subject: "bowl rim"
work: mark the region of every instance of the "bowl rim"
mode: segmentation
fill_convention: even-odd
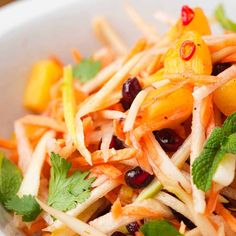
[[[0,22],[4,22],[5,23],[1,25],[0,30],[0,38],[2,37],[11,31],[18,28],[34,19],[39,18],[46,14],[54,11],[74,3],[82,2],[84,0],[50,0],[52,1],[44,0],[22,0],[20,1],[16,1],[8,4],[0,8]]]

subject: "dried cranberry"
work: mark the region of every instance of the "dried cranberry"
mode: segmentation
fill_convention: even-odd
[[[125,147],[123,143],[120,139],[116,138],[118,137],[113,135],[112,139],[110,143],[109,148],[114,148],[116,150],[124,149]]]
[[[182,23],[185,27],[187,25],[193,20],[194,16],[194,12],[191,8],[186,5],[184,5],[181,10],[181,13]]]
[[[131,222],[130,224],[126,225],[126,227],[128,231],[131,235],[135,235],[135,231],[136,232],[139,230],[140,226],[138,223],[139,222]]]
[[[149,183],[153,180],[154,176],[149,174],[149,173],[143,170],[138,166],[139,167],[136,167],[127,171],[125,174],[125,180],[128,186],[130,186],[132,188],[138,189],[146,187]]]
[[[123,233],[118,231],[115,231],[114,234],[113,232],[111,236],[125,236],[127,235]]]
[[[214,64],[213,66],[212,75],[216,76],[217,75],[219,74],[231,66],[231,63],[217,63],[219,64]]]
[[[127,110],[129,109],[133,101],[137,95],[142,89],[139,82],[137,78],[130,78],[123,84],[122,91],[122,96],[121,103],[124,109]]]
[[[156,139],[164,150],[168,152],[173,152],[177,151],[178,147],[183,143],[183,140],[174,130],[166,128],[158,131],[154,131],[153,134],[154,134]]]

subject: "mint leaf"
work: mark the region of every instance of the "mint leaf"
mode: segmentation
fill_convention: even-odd
[[[236,31],[236,24],[227,17],[225,13],[224,8],[222,4],[219,4],[215,10],[215,16],[216,18],[224,29],[232,31]]]
[[[89,174],[89,172],[85,172],[83,173],[79,171],[75,171],[72,175],[68,176],[68,173],[72,165],[64,159],[59,155],[52,152],[50,158],[52,166],[51,169],[51,175],[49,185],[49,189],[48,204],[53,207],[57,209],[62,211],[66,211],[71,209],[75,207],[77,203],[81,203],[85,201],[90,195],[91,185],[94,180],[94,178],[85,179]]]
[[[89,81],[90,79],[94,78],[99,71],[101,67],[101,63],[100,61],[96,61],[92,59],[88,58],[89,59],[83,59],[80,63],[73,66],[73,77],[75,78],[79,78],[80,82],[84,83],[85,82]]]
[[[180,236],[183,235],[179,233],[178,230],[167,221],[165,220],[152,220],[154,221],[150,221],[144,224],[140,229],[144,236]]]
[[[15,196],[18,191],[22,180],[22,176],[20,171],[15,164],[14,164],[9,160],[6,157],[5,158],[3,153],[0,153],[0,204],[1,202],[4,206],[6,202],[14,196]]]
[[[40,214],[41,210],[39,205],[35,199],[32,195],[25,195],[21,198],[16,195],[6,202],[5,206],[8,210],[16,212],[16,214],[24,216],[22,217],[23,221],[28,222],[35,220],[39,214]]]
[[[192,168],[192,175],[194,184],[200,189],[205,192],[209,190],[211,186],[212,182],[212,178],[225,154],[229,153],[236,154],[236,113],[231,114],[225,121],[221,128],[215,128],[204,146],[203,150],[199,156],[194,162]]]
[[[236,154],[236,133],[232,133],[234,134],[229,135],[229,137],[224,139],[224,142],[222,144],[222,150],[227,153]]]
[[[224,122],[222,126],[223,131],[225,136],[228,136],[236,132],[236,112],[234,113],[227,117],[227,118]]]

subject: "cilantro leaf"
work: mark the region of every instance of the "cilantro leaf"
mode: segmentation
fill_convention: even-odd
[[[16,195],[11,198],[11,199],[7,201],[5,205],[7,209],[15,212],[19,215],[20,215],[24,216],[22,217],[23,221],[28,222],[35,220],[39,214],[40,214],[41,210],[39,205],[35,199],[32,195],[25,195],[21,198],[18,196]]]
[[[95,77],[96,75],[99,71],[101,67],[101,63],[100,61],[96,61],[90,58],[86,58],[88,59],[83,59],[80,63],[73,66],[73,75],[75,78],[79,78],[80,82],[82,82],[83,83],[88,81]]]
[[[85,201],[90,195],[91,184],[94,180],[94,178],[85,179],[89,174],[89,172],[85,172],[83,173],[79,171],[75,171],[72,175],[68,176],[68,173],[72,165],[64,159],[59,155],[52,152],[50,158],[52,166],[51,169],[51,175],[49,185],[49,189],[48,204],[53,207],[57,209],[62,211],[66,211],[75,207],[77,203],[81,203]]]
[[[224,8],[222,4],[219,4],[215,10],[215,16],[221,25],[224,29],[232,31],[236,31],[236,23],[235,23],[228,18],[225,13]]]
[[[167,221],[165,220],[154,220],[146,223],[140,228],[141,232],[145,235],[143,236],[164,236],[162,235],[169,236],[179,236],[183,235],[179,233],[178,230]]]
[[[20,171],[17,167],[16,165],[15,165],[9,160],[5,157],[3,153],[0,153],[0,204],[1,202],[4,206],[6,202],[14,196],[15,196],[18,191],[22,180],[22,176]]]

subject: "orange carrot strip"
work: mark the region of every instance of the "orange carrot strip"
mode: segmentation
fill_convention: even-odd
[[[141,217],[143,216],[145,218],[154,218],[159,216],[159,213],[155,212],[150,209],[145,208],[147,207],[137,206],[127,206],[123,208],[122,209],[122,215],[126,215],[132,217]]]
[[[144,234],[138,231],[136,233],[135,231],[135,236],[144,236]]]
[[[222,60],[223,63],[230,62],[236,62],[236,53],[235,52],[226,57]]]
[[[203,100],[201,111],[201,120],[202,124],[206,127],[209,123],[211,117],[214,113],[213,109],[212,96],[212,95],[208,96]]]
[[[124,148],[126,149],[116,150],[114,153],[114,150],[110,149],[108,150],[109,156],[108,162],[111,163],[115,163],[123,160],[127,160],[132,158],[135,157],[135,156],[137,152],[135,149],[129,148]],[[103,151],[99,150],[92,153],[92,161],[94,165],[104,164],[103,153]],[[76,168],[83,166],[88,166],[88,164],[84,159],[83,157],[78,157],[71,160],[71,162],[73,167]]]
[[[108,176],[113,179],[115,179],[122,175],[122,172],[118,169],[112,165],[110,164],[103,164],[96,166],[91,169],[90,171],[93,173],[93,172],[99,174],[104,174]]]
[[[80,63],[82,57],[81,56],[80,52],[75,48],[74,47],[71,51],[73,59],[74,59],[75,63]]]
[[[119,198],[117,198],[115,202],[114,202],[112,207],[111,210],[113,218],[115,219],[119,218],[122,214],[122,209],[121,204]]]
[[[235,233],[236,231],[236,218],[232,215],[230,211],[225,208],[222,204],[218,202],[216,206],[216,210],[215,208],[216,213],[222,216],[223,218],[228,224]]]
[[[108,192],[105,196],[105,198],[109,201],[111,202],[109,203],[115,204],[113,203],[117,200],[118,196],[118,192],[117,194],[116,189],[115,189],[112,191]]]
[[[214,186],[213,186],[210,191],[210,194],[208,199],[206,208],[205,213],[206,216],[208,216],[214,212],[216,207],[219,195],[219,193],[215,191],[214,190]]]
[[[42,218],[40,218],[36,221],[32,222],[32,223],[29,229],[28,228],[28,233],[29,235],[33,235],[37,233],[39,233],[43,230],[42,229],[46,227],[47,225],[44,219]]]
[[[1,138],[0,139],[0,148],[10,149],[11,150],[16,148],[16,146],[15,142],[11,141],[12,140],[8,140]]]
[[[150,164],[148,160],[148,157],[147,152],[146,154],[143,150],[141,153],[140,152],[138,156],[137,154],[137,160],[139,164],[140,167],[146,171],[151,174],[153,174],[153,171]]]

